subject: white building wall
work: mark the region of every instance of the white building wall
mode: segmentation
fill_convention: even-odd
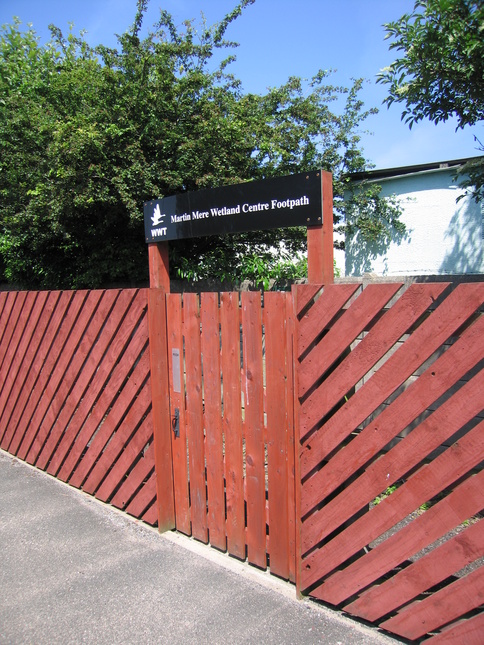
[[[439,169],[411,174],[377,181],[382,187],[382,194],[387,196],[395,194],[399,197],[403,212],[402,219],[408,229],[402,240],[392,241],[389,245],[373,244],[363,250],[357,239],[346,239],[345,275],[361,275],[366,272],[389,276],[402,275],[484,273],[483,234],[483,213],[480,206],[467,196],[456,203],[456,198],[465,193],[453,180],[454,169]]]

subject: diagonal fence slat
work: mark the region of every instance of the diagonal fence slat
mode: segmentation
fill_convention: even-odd
[[[15,427],[9,423],[20,397],[26,386],[25,382],[36,349],[37,343],[31,342],[40,321],[40,317],[45,305],[48,293],[41,292],[36,299],[31,315],[29,316],[22,342],[17,351],[17,366],[14,374],[9,374],[9,382],[6,386],[0,397],[4,404],[0,414],[0,427],[10,429],[4,434],[3,443],[9,450],[14,433]]]
[[[20,292],[14,294],[9,299],[4,318],[5,319],[4,330],[2,337],[2,344],[0,347],[0,373],[5,374],[9,368],[14,353],[15,337],[22,325],[22,313],[25,301],[29,292]]]
[[[0,384],[0,399],[3,409],[8,405],[10,390],[15,379],[19,361],[22,357],[20,353],[17,349],[22,337],[23,331],[26,324],[30,317],[30,313],[35,299],[35,293],[27,293],[24,299],[18,299],[17,305],[12,323],[12,332],[8,340],[8,347],[5,353],[1,368],[2,380]],[[8,436],[4,433],[2,439],[2,446],[8,445]],[[25,310],[24,314],[20,312],[20,308]]]
[[[74,294],[70,292],[64,292],[59,296],[58,304],[52,317],[46,334],[47,340],[43,361],[39,368],[39,374],[34,389],[31,393],[28,403],[24,410],[18,427],[23,437],[16,455],[32,463],[32,450],[37,450],[40,442],[38,435],[41,431],[41,422],[50,401],[48,386],[51,378],[56,379],[55,368],[73,323],[74,318],[71,314],[71,305],[74,300]]]
[[[385,596],[385,583],[373,586],[369,585],[411,558],[415,554],[420,552],[429,545],[439,540],[456,526],[461,524],[481,511],[482,495],[482,487],[484,483],[484,474],[481,470],[475,477],[469,478],[459,485],[447,496],[383,542],[374,547],[365,555],[341,571],[337,572],[323,583],[324,593],[330,603],[338,604],[367,587],[366,591],[345,608],[352,613],[371,621],[376,620],[405,602],[398,599],[392,607],[392,596]],[[394,578],[389,578],[388,583]]]
[[[81,401],[86,405],[96,389],[93,380],[96,371],[99,367],[100,361],[111,339],[107,326],[116,324],[116,311],[120,308],[117,302],[118,292],[104,292],[95,317],[79,348],[79,352],[85,360],[81,369],[78,373],[78,377],[66,400],[60,413],[53,423],[49,439],[44,448],[45,457],[48,464],[47,471],[51,474],[55,475],[69,450],[75,437],[77,427],[74,418]],[[37,464],[41,468],[42,453]],[[123,294],[119,294],[122,300]]]
[[[126,510],[156,525],[156,489],[153,478],[154,464],[149,368],[146,290],[0,293],[0,358],[3,370],[0,385],[0,439],[1,447],[79,488],[85,484],[85,491]]]
[[[138,464],[140,459],[145,459],[143,452],[151,443],[153,430],[152,427],[151,416],[147,414],[133,435],[121,441],[117,441],[116,449],[112,450],[106,450],[104,454],[108,453],[110,470],[100,486],[95,492],[95,496],[102,501],[107,502],[113,495],[116,489],[123,483],[134,477],[134,464]],[[126,435],[132,433],[132,428],[126,423],[122,426],[126,428]],[[107,471],[108,467],[103,470]],[[151,465],[153,468],[153,461]]]
[[[116,383],[121,383],[124,377],[121,367],[116,373],[116,368],[129,341],[144,316],[144,305],[142,294],[136,296],[128,291],[122,293],[104,326],[103,331],[96,344],[96,352],[92,352],[85,366],[86,376],[89,380],[89,384],[78,403],[74,400],[75,409],[69,420],[66,419],[66,428],[60,444],[48,467],[48,472],[66,481],[71,474],[76,462],[88,444],[90,436],[87,424],[89,418],[95,427],[95,420],[91,419],[95,404],[99,424],[103,416],[102,411],[99,415],[100,403],[106,399],[106,389],[109,382],[116,378]],[[141,330],[139,345],[145,343],[145,331]]]
[[[305,290],[298,325],[298,368],[303,377],[298,384],[301,497],[299,507],[300,555],[299,590],[412,640],[432,633],[437,643],[440,635],[451,632],[448,622],[470,620],[482,604],[483,525],[479,515],[484,507],[482,480],[484,457],[484,317],[480,311],[484,303],[484,283],[462,284],[448,293],[448,283],[413,285],[402,293],[386,299],[388,285],[372,285],[374,295],[382,287],[380,298],[354,294],[348,302],[346,290],[340,297],[346,303],[317,329],[321,303],[328,288],[314,289],[312,299]],[[366,301],[374,300],[382,310],[370,308],[365,317]],[[311,355],[320,357],[307,369],[305,363]],[[455,603],[452,611],[442,611],[452,597]],[[365,321],[356,338],[357,318]],[[310,330],[310,342],[303,337],[303,329]],[[351,323],[351,310],[360,312]]]
[[[405,342],[340,409],[336,411],[326,423],[324,432],[315,433],[304,446],[304,453],[314,452],[315,457],[308,457],[309,464],[313,464],[315,460],[322,459],[332,451],[362,423],[428,359],[467,321],[482,304],[484,296],[484,283],[478,284],[461,285],[449,295],[432,315],[427,317]],[[301,438],[305,437],[322,419],[316,404],[313,408],[308,399],[302,404],[300,413],[301,425]]]
[[[59,387],[63,382],[65,372],[75,349],[80,336],[83,332],[87,323],[85,309],[83,315],[80,315],[82,311],[84,302],[87,297],[87,292],[83,291],[74,294],[60,326],[56,340],[56,352],[51,352],[48,360],[49,364],[46,370],[45,386],[40,396],[37,406],[30,422],[38,430],[25,458],[29,463],[34,464],[43,446],[47,436],[48,428],[44,421],[46,415],[52,405],[61,404],[61,400],[56,398],[56,394]]]
[[[482,605],[484,600],[484,567],[473,571],[464,579],[459,579],[421,601],[405,608],[402,612],[382,623],[382,627],[406,638],[414,640],[423,636],[441,626],[459,618],[464,614]]]
[[[484,387],[484,370],[464,387],[461,395],[468,397],[469,405],[463,407],[455,405],[454,397],[450,399],[391,450],[367,467],[363,473],[348,485],[340,494],[328,501],[324,508],[324,513],[318,512],[311,516],[305,526],[306,538],[313,528],[317,529],[319,517],[324,514],[324,535],[329,534],[339,526],[345,518],[351,517],[378,496],[385,484],[391,485],[396,481],[403,478],[439,445],[479,413],[482,407],[479,397]],[[321,534],[312,538],[317,541]]]
[[[371,323],[375,317],[379,315],[382,309],[401,287],[401,285],[389,284],[391,285],[370,285],[363,292],[342,314],[337,325],[327,331],[324,341],[312,347],[300,362],[299,376],[298,380],[299,388],[299,396],[303,397],[308,391],[331,367],[347,348]]]
[[[333,492],[362,467],[436,400],[480,361],[484,359],[484,318],[481,318],[442,356],[417,380],[412,384],[353,439],[344,451],[334,456],[330,464],[324,466],[303,484],[304,502],[302,506],[302,513],[310,512],[317,503]],[[484,384],[484,373],[482,370],[420,425],[376,465],[386,477],[385,485],[390,486],[432,451],[421,454],[421,450],[426,443],[433,442],[432,448],[436,448],[482,411],[483,403],[480,397]],[[398,454],[406,449],[407,445],[413,446],[404,456],[415,461],[398,469]],[[462,397],[466,398],[468,405],[460,406]],[[370,473],[371,465],[365,472]],[[326,506],[325,514],[329,513]]]
[[[20,381],[16,381],[15,388],[17,394],[15,402],[11,410],[11,414],[2,417],[2,428],[11,435],[8,445],[8,450],[13,454],[17,454],[20,445],[24,438],[22,425],[19,423],[36,385],[47,350],[47,343],[46,332],[49,327],[50,321],[57,304],[59,293],[53,292],[47,294],[41,314],[32,333],[22,369],[23,374]]]
[[[351,391],[355,384],[361,379],[376,365],[404,334],[406,334],[445,289],[449,284],[412,284],[408,289],[372,328],[371,333],[366,335],[343,361],[327,377],[324,382],[312,394],[306,405],[316,407],[321,418],[328,414]],[[316,457],[307,449],[302,460],[303,474],[307,474]],[[330,342],[328,338],[325,342]]]
[[[92,463],[92,455],[86,457],[87,461],[80,464],[78,469],[79,461],[92,442],[96,442],[94,449],[98,455],[104,444],[103,440],[110,437],[110,431],[123,412],[123,407],[114,407],[125,382],[130,391],[131,397],[135,395],[146,375],[147,365],[146,357],[142,366],[138,367],[136,383],[129,384],[126,379],[133,366],[132,358],[142,357],[147,343],[147,332],[144,325],[134,329],[129,326],[120,329],[120,334],[110,346],[104,367],[104,371],[99,371],[98,389],[94,392],[96,398],[92,406],[86,406],[82,411],[83,423],[79,430],[75,441],[57,476],[64,481],[68,481],[74,485],[80,485]],[[96,441],[98,429],[101,429],[109,417],[109,426],[104,430]],[[141,314],[139,304],[134,313]],[[138,323],[137,317],[133,316]]]
[[[415,598],[416,594],[421,594],[441,583],[456,572],[473,563],[484,556],[484,525],[481,521],[472,524],[439,546],[397,573],[392,579],[372,588],[372,591],[377,591],[379,596],[378,603],[374,597],[367,597],[365,602],[373,606],[378,605],[377,615],[368,613],[368,620],[373,620],[390,613]],[[356,613],[357,605],[350,605],[352,613]],[[330,599],[327,586],[324,597]]]
[[[88,445],[89,449],[75,467],[68,481],[74,486],[79,487],[83,484],[108,443],[112,438],[127,412],[139,397],[140,391],[149,376],[149,359],[146,350],[141,357],[138,353],[125,355],[120,363],[118,372],[122,370],[124,378],[128,373],[129,377],[115,393],[114,386],[110,388],[109,394],[106,398],[109,403],[109,409],[102,408],[104,413],[97,426],[90,424],[89,440]],[[130,375],[129,373],[134,361],[134,356],[140,359]],[[146,342],[140,349],[146,349]]]
[[[147,449],[143,451],[138,460],[132,463],[136,464],[130,469],[129,476],[119,481],[123,481],[111,499],[110,503],[116,507],[124,510],[134,500],[137,495],[143,488],[145,483],[150,480],[154,469],[154,445],[152,441],[148,445]]]
[[[456,447],[445,452],[424,468],[412,476],[390,496],[354,522],[344,531],[303,559],[304,566],[303,583],[306,588],[312,586],[325,575],[332,571],[418,508],[427,500],[438,494],[447,487],[455,483],[463,473],[477,466],[484,458],[484,443],[482,437],[484,422],[482,422],[455,445]],[[303,551],[310,543],[309,538],[305,543],[303,535]]]
[[[130,440],[139,426],[146,417],[150,408],[151,402],[151,393],[149,380],[145,384],[137,394],[135,399],[117,428],[112,434],[98,458],[95,462],[86,479],[83,484],[83,490],[88,493],[94,494],[106,475],[111,469],[119,457],[124,453],[125,447],[129,445]],[[125,400],[122,405],[126,405]]]
[[[480,613],[465,620],[452,625],[448,628],[444,628],[441,632],[426,641],[434,645],[453,645],[456,643],[466,643],[466,645],[480,645],[482,641],[482,633],[484,633],[484,613]]]
[[[90,292],[87,297],[81,313],[77,322],[78,333],[72,335],[69,340],[70,348],[64,350],[67,355],[68,351],[71,358],[68,366],[62,378],[52,403],[47,410],[42,423],[45,440],[36,460],[36,464],[41,470],[45,468],[55,448],[60,437],[60,433],[52,432],[53,425],[65,407],[71,391],[75,385],[81,371],[87,355],[91,348],[101,325],[101,315],[93,317],[98,307],[102,297],[102,292]]]

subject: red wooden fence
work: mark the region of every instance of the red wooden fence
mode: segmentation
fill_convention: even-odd
[[[157,523],[153,439],[147,321],[147,290],[124,290],[120,291],[4,292],[0,295],[0,445],[3,449],[65,481],[151,524]]]
[[[163,514],[165,528],[174,516],[178,530],[287,579],[297,579],[298,590],[413,641],[430,638],[436,643],[482,643],[484,582],[483,481],[484,283],[464,284],[451,291],[446,283],[412,285],[405,292],[400,285],[307,285],[295,287],[292,294],[251,292],[245,293],[166,294],[161,288],[146,290],[0,293],[0,446],[18,457],[154,525]],[[155,447],[152,418],[155,406],[165,432]],[[163,388],[151,392],[150,361]],[[154,470],[163,461],[163,489]],[[148,348],[148,304],[150,308],[151,352]]]
[[[484,525],[480,513],[484,507],[484,420],[484,317],[478,312],[484,302],[484,284],[462,284],[449,294],[446,284],[414,284],[401,295],[400,285],[384,284],[369,286],[361,292],[357,285],[298,287],[295,292],[298,316],[298,369],[300,478],[301,484],[299,536],[301,557],[297,583],[300,590],[410,640],[432,635],[435,643],[483,643]]]

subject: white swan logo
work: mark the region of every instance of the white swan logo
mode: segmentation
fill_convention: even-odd
[[[155,227],[160,225],[163,221],[165,217],[165,214],[161,214],[161,213],[159,205],[158,203],[154,209],[152,217],[151,215],[152,222],[152,226]]]

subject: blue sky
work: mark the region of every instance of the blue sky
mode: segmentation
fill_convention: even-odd
[[[367,157],[378,169],[461,158],[478,155],[473,135],[484,138],[477,127],[455,133],[455,121],[435,126],[429,122],[424,122],[410,129],[400,120],[402,106],[382,107],[387,88],[375,83],[377,72],[395,59],[395,53],[389,50],[382,24],[398,18],[413,7],[415,0],[267,0],[256,0],[228,29],[226,37],[240,43],[232,71],[241,81],[245,91],[264,92],[265,88],[280,85],[291,75],[311,77],[320,69],[337,69],[331,83],[348,85],[351,78],[363,77],[369,80],[362,94],[366,107],[379,107],[379,114],[368,119],[362,128],[372,133],[362,135],[362,144]],[[137,0],[6,0],[0,0],[0,24],[9,23],[16,14],[25,26],[30,21],[41,38],[48,38],[48,24],[53,23],[67,33],[69,22],[74,22],[74,31],[87,30],[86,39],[92,44],[116,45],[115,34],[124,32],[133,22]],[[237,0],[150,0],[144,27],[151,27],[156,20],[160,7],[170,11],[178,25],[185,19],[199,19],[202,11],[210,25],[218,21],[235,6]]]

